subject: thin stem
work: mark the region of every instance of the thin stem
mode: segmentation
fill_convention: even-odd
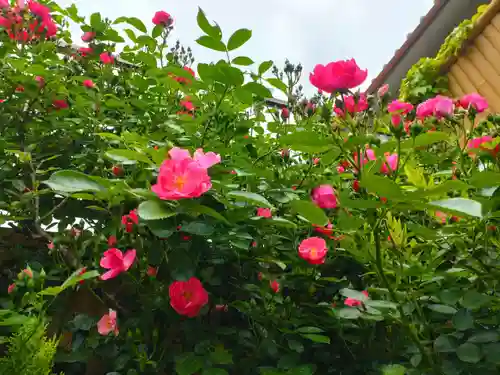
[[[215,108],[214,107],[214,112],[210,119],[207,122],[207,123],[204,128],[200,144],[200,147],[203,148],[206,135],[206,134],[211,123],[213,118],[216,116],[220,106],[227,93],[228,89],[228,87],[226,86],[222,95]]]

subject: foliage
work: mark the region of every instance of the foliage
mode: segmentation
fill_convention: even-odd
[[[415,118],[415,112],[388,114],[385,101],[344,90],[304,101],[297,82],[303,68],[286,63],[284,76],[268,61],[258,63],[238,51],[252,36],[245,27],[229,34],[199,10],[197,20],[202,35],[195,42],[221,54],[219,62],[198,62],[196,76],[187,65],[194,61],[187,49],[167,47],[173,23],[146,26],[140,19],[126,16],[111,21],[96,13],[84,20],[74,6],[64,9],[50,2],[51,15],[58,25],[57,38],[20,40],[1,32],[0,207],[10,230],[2,256],[3,282],[8,292],[1,300],[0,321],[3,336],[32,317],[50,322],[49,330],[60,338],[53,371],[67,374],[290,375],[337,374],[498,374],[500,343],[498,229],[500,215],[498,115],[469,129],[465,120],[476,121],[474,107],[456,108]],[[70,50],[69,20],[95,35],[88,50]],[[274,87],[288,96],[287,109],[266,106]],[[346,72],[342,80],[357,76],[354,60],[336,64]],[[12,32],[33,21],[33,11],[25,11]],[[19,359],[28,364],[32,359],[29,351]],[[6,358],[19,358],[17,349]]]
[[[436,95],[441,94],[446,95],[448,92],[448,77],[442,74],[443,69],[450,60],[460,54],[474,27],[478,18],[487,10],[489,4],[478,6],[478,11],[471,19],[467,19],[461,22],[447,37],[437,53],[435,57],[422,57],[408,72],[401,84],[400,91],[400,98],[404,101],[416,104]]]
[[[29,318],[19,328],[17,332],[8,339],[8,351],[5,358],[0,358],[0,373],[3,375],[48,375],[52,374],[52,368],[57,348],[58,340],[54,339],[48,339],[46,336],[46,326],[38,318]]]

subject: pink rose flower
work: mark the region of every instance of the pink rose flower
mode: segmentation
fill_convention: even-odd
[[[186,281],[174,281],[169,287],[170,304],[172,307],[178,314],[192,318],[198,315],[200,311],[209,301],[209,297],[200,280],[196,277],[192,277]]]
[[[132,265],[136,257],[136,250],[134,249],[128,250],[124,255],[119,249],[115,248],[111,248],[104,252],[103,256],[100,261],[100,266],[109,270],[101,276],[101,280],[107,280],[113,278],[117,276],[121,273],[126,272]]]
[[[398,154],[394,153],[395,154],[388,154],[388,152],[385,156],[385,162],[382,166],[381,168],[381,172],[385,174],[389,174],[391,171],[395,171],[397,169],[398,159]]]
[[[485,111],[488,107],[488,103],[486,99],[477,93],[472,93],[462,97],[459,101],[460,105],[461,106],[466,109],[468,109],[471,107],[475,109],[477,113],[481,113]]]
[[[495,140],[492,138],[494,137],[487,135],[489,136],[484,136],[476,138],[473,139],[469,141],[467,147],[470,149],[479,151],[488,152],[494,157],[496,157],[499,152],[500,154],[500,144],[497,144],[495,147],[491,146],[489,147],[485,145]],[[471,151],[471,153],[475,153],[475,151]]]
[[[347,306],[354,307],[362,305],[363,303],[362,301],[352,298],[346,298],[345,302],[343,303]],[[369,296],[367,291],[362,291],[362,295],[363,294],[367,297]]]
[[[382,98],[388,93],[389,89],[389,84],[383,84],[378,90],[377,94],[379,98]]]
[[[414,106],[410,103],[403,102],[398,100],[395,100],[389,104],[387,109],[389,113],[394,114],[398,114],[405,115],[411,111],[413,110]]]
[[[58,100],[53,100],[53,107],[57,109],[56,110],[66,109],[68,108],[68,104],[66,100],[62,99],[56,99]]]
[[[269,281],[270,287],[274,293],[278,293],[280,290],[280,285],[278,281],[276,280]]]
[[[417,106],[416,114],[419,119],[423,119],[427,117],[434,116],[438,118],[441,118],[453,115],[454,107],[453,100],[447,97],[438,95],[434,98],[429,99]]]
[[[86,57],[86,56],[91,54],[93,53],[93,49],[89,47],[80,47],[78,51],[81,55],[82,57]]]
[[[306,239],[301,242],[298,248],[298,252],[300,257],[305,260],[309,263],[313,265],[324,264],[328,250],[325,240],[321,238],[317,237],[311,237]]]
[[[44,78],[40,76],[36,76],[34,80],[38,82],[39,89],[40,88],[44,87],[45,83],[45,82]]]
[[[100,54],[100,59],[102,63],[106,65],[108,64],[112,64],[114,63],[114,59],[113,55],[112,55],[108,52],[104,52]]]
[[[9,0],[0,0],[0,9],[6,9],[10,8],[10,5]]]
[[[87,80],[83,81],[83,86],[84,86],[91,89],[95,87],[95,86],[92,80]]]
[[[365,81],[368,73],[367,70],[361,70],[354,59],[349,60],[332,62],[325,66],[320,64],[316,65],[309,78],[312,85],[323,91],[328,93],[357,87]]]
[[[318,165],[320,162],[320,158],[313,158],[313,160],[312,160],[314,165]]]
[[[272,216],[272,214],[271,209],[267,208],[258,208],[257,211],[257,215],[258,217],[271,218]]]
[[[96,34],[95,32],[87,31],[89,32],[84,32],[84,33],[81,38],[82,40],[83,41],[88,43],[89,42],[93,41],[96,36]]]
[[[375,150],[368,148],[363,152],[361,154],[361,163],[363,167],[365,165],[370,161],[376,160]],[[358,160],[358,154],[356,151],[354,154],[354,160],[356,165],[359,165]]]
[[[104,314],[97,324],[97,327],[99,334],[105,336],[112,332],[116,337],[119,333],[119,331],[117,323],[117,314],[115,310],[109,309],[109,313],[108,314]]]
[[[172,25],[173,23],[173,19],[170,14],[164,11],[157,11],[154,16],[152,20],[153,24],[158,25],[167,26],[167,27]]]
[[[316,205],[317,205],[321,208],[325,208],[328,209],[337,207],[337,200],[334,189],[331,185],[325,185],[321,185],[317,187],[312,190],[312,199]]]
[[[344,97],[344,101],[345,109],[351,114],[353,114],[365,111],[369,108],[368,102],[365,94],[361,93],[359,97],[360,98],[356,98],[352,95]],[[334,110],[340,117],[344,117],[344,111],[339,108],[335,108]]]
[[[288,108],[284,107],[283,106],[281,113],[281,117],[283,120],[287,120],[290,116],[290,112]]]
[[[50,9],[46,6],[41,4],[34,1],[30,1],[28,4],[30,12],[41,19],[45,19],[50,17]]]
[[[138,226],[139,220],[136,209],[129,211],[129,214],[125,215],[122,216],[121,221],[122,225],[124,225],[127,233],[131,233],[133,230],[134,224]],[[116,237],[112,236],[114,239],[116,242]]]
[[[180,105],[184,107],[187,111],[194,111],[195,107],[192,102],[191,102],[187,100],[181,100],[180,103]]]
[[[200,196],[212,188],[211,180],[208,174],[207,169],[215,164],[220,163],[220,155],[210,152],[205,155],[201,149],[196,150],[193,159],[190,155],[189,151],[175,147],[169,151],[170,159],[165,160],[161,165],[156,184],[152,186],[152,191],[158,195],[161,199],[168,200],[176,200],[188,198],[195,198]]]
[[[9,285],[7,291],[8,291],[8,295],[9,294],[13,293],[16,287],[16,285],[17,284],[13,283]]]

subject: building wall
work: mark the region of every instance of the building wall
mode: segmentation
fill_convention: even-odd
[[[476,92],[485,97],[488,101],[490,106],[489,112],[500,112],[500,12],[495,10],[496,14],[493,15],[480,34],[472,40],[461,55],[451,65],[448,73],[449,81],[449,88],[452,95],[457,98],[468,93]]]

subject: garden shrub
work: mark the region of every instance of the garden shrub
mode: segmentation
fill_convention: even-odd
[[[376,98],[354,91],[368,76],[352,59],[317,65],[308,80],[320,91],[309,101],[298,86],[303,67],[287,62],[283,73],[270,61],[258,62],[237,52],[253,34],[243,27],[228,36],[199,9],[197,20],[202,36],[195,42],[222,54],[218,63],[198,63],[194,72],[192,53],[178,43],[170,50],[167,43],[176,20],[164,11],[155,14],[149,27],[135,17],[104,19],[97,13],[82,19],[74,5],[64,9],[53,3],[10,4],[0,0],[2,10],[0,104],[1,210],[12,239],[2,260],[4,291],[0,321],[4,338],[30,318],[50,322],[45,336],[59,340],[53,373],[126,375],[143,374],[213,375],[412,374],[497,374],[500,363],[498,271],[498,230],[500,191],[498,119],[493,115],[478,124],[476,114],[485,110],[488,102],[475,93],[455,102],[440,95],[417,105],[389,100],[386,86]],[[68,22],[80,23],[87,46],[73,49]],[[274,87],[288,97],[288,106],[279,109],[268,105]],[[11,350],[2,355],[10,362],[21,353]],[[114,26],[123,24],[127,42]],[[476,125],[471,129],[464,125],[467,119]]]

